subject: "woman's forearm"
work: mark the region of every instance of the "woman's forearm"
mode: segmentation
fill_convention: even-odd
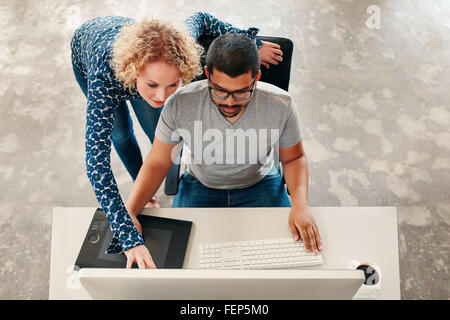
[[[259,30],[258,28],[250,28],[247,30],[245,30],[235,27],[231,24],[220,20],[214,16],[208,13],[204,12],[196,12],[185,20],[184,22],[190,32],[192,37],[197,40],[204,34],[212,36],[217,37],[224,34],[231,33],[241,33],[246,35],[251,39],[255,38],[257,47],[260,48],[263,44],[261,40],[255,37]]]

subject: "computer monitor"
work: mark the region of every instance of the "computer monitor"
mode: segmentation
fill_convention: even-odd
[[[352,299],[365,280],[364,272],[360,270],[293,270],[289,269],[277,270],[215,270],[193,269],[112,269],[84,268],[79,271],[79,278],[82,285],[93,299],[129,299],[168,300],[263,300],[336,299],[340,300]]]

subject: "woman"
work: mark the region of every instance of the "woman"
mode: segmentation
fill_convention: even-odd
[[[111,140],[124,165],[134,181],[142,164],[142,156],[133,131],[133,127],[126,101],[129,101],[143,130],[152,142],[161,110],[167,98],[178,88],[180,81],[185,84],[201,73],[200,56],[201,47],[194,42],[203,34],[215,36],[226,33],[242,33],[255,40],[260,52],[261,63],[267,67],[282,60],[282,53],[278,45],[256,39],[257,29],[240,30],[206,13],[199,12],[184,20],[187,30],[170,22],[155,19],[138,21],[122,17],[101,17],[88,21],[75,31],[71,43],[73,68],[76,79],[87,99],[86,126],[86,161],[87,173],[97,198],[105,213],[113,233],[112,241],[106,253],[125,253],[128,259],[127,268],[136,260],[140,268],[155,267],[141,235],[134,225],[139,226],[139,222],[129,216],[119,193],[111,168],[110,160]],[[149,206],[158,206],[155,199]]]

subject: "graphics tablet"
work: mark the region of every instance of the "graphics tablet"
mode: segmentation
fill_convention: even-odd
[[[182,268],[191,228],[193,222],[189,221],[142,215],[138,215],[138,220],[142,227],[143,237],[145,244],[148,249],[157,268]],[[105,251],[109,245],[112,238],[112,233],[108,222],[102,209],[97,209],[92,220],[75,264],[80,268],[125,268],[127,259],[124,253],[118,254],[106,254]],[[133,262],[133,268],[137,268],[137,264]]]

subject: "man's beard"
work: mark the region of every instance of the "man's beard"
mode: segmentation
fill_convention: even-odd
[[[237,116],[246,105],[242,105],[238,104],[230,106],[228,105],[223,104],[219,104],[217,105],[220,113],[226,118],[233,118]],[[222,108],[226,108],[230,110],[225,110]]]

